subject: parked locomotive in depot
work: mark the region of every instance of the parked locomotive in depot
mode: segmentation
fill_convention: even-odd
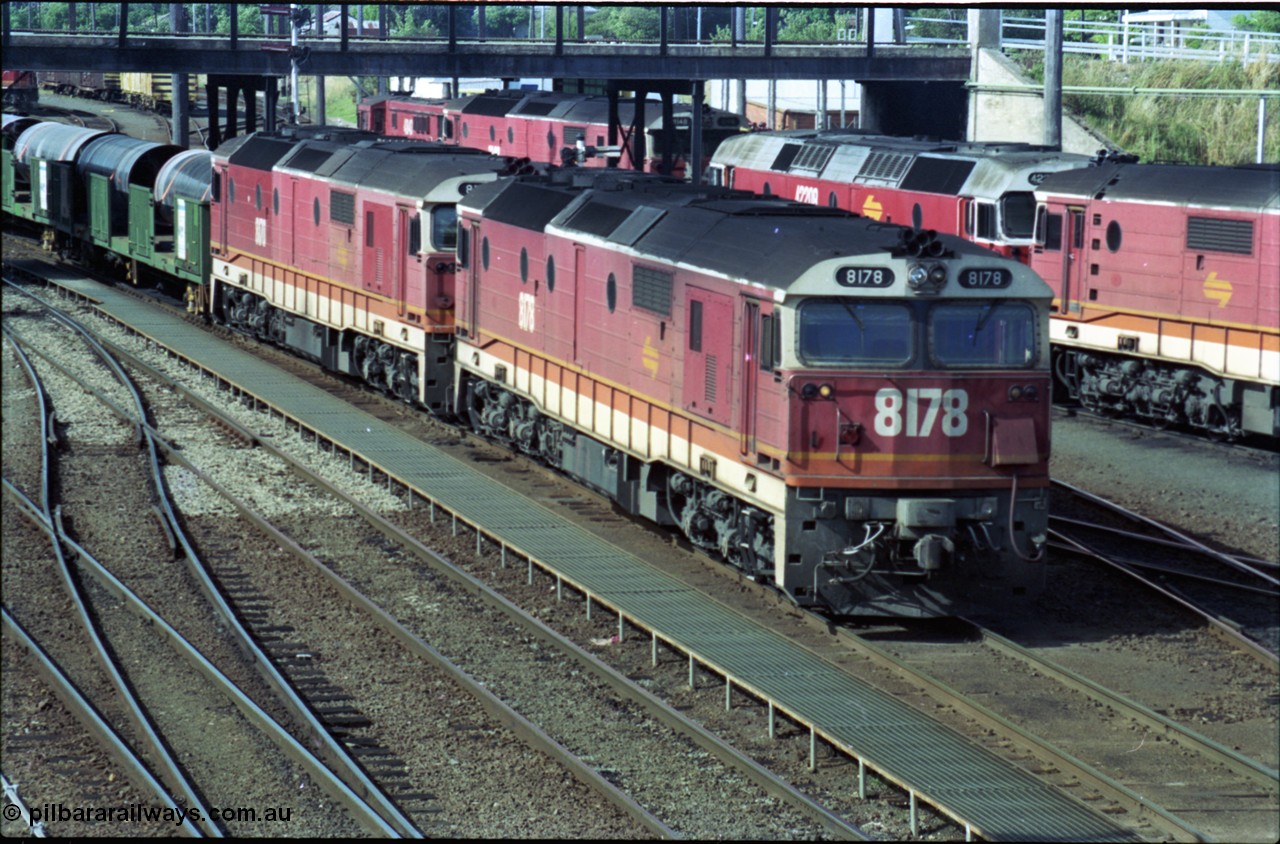
[[[1196,429],[1227,438],[1256,435],[1275,440],[1280,428],[1280,166],[1205,167],[1141,165],[1116,155],[1082,156],[1024,144],[955,142],[891,137],[848,131],[745,134],[723,142],[713,157],[708,178],[716,183],[854,211],[867,216],[958,235],[1030,264],[1056,290],[1051,323],[1056,392],[1094,410]]]
[[[528,158],[535,163],[558,165],[571,162],[588,167],[609,167],[684,175],[693,141],[693,108],[677,102],[673,107],[671,145],[665,131],[660,103],[624,97],[618,101],[616,123],[624,127],[616,138],[609,138],[610,106],[606,96],[544,91],[502,90],[449,99],[429,99],[400,96],[367,97],[358,107],[358,127],[390,136],[432,140],[482,149],[494,154]],[[742,118],[733,112],[703,106],[700,117],[701,160],[705,162],[722,141],[739,133],[746,127]]]
[[[1037,188],[1038,216],[1031,265],[1054,289],[1056,306],[1051,328],[1057,378],[1084,406],[1108,413],[1138,416],[1159,425],[1182,424],[1228,439],[1247,434],[1280,437],[1280,165],[1208,167],[1106,163],[1101,166],[1049,175]]]
[[[39,92],[35,73],[31,71],[4,70],[2,74],[3,90],[3,107],[20,112],[27,112],[35,108],[39,99]]]
[[[905,229],[837,211],[635,173],[573,169],[532,176],[520,161],[442,146],[323,129],[237,138],[214,152],[205,186],[164,183],[165,151],[99,133],[44,139],[37,123],[6,142],[2,164],[21,177],[5,195],[6,210],[48,229],[50,246],[103,261],[108,253],[127,266],[203,273],[189,280],[209,318],[285,346],[538,457],[762,580],[770,580],[798,604],[841,614],[942,615],[1025,600],[1043,582],[1049,448],[1048,287],[1026,267],[956,238]],[[149,200],[164,192],[175,198],[168,218]]]
[[[827,209],[617,172],[595,175],[571,171],[536,180],[507,180],[478,187],[459,203],[456,366],[459,406],[476,428],[546,460],[610,496],[628,511],[680,529],[692,544],[712,551],[748,573],[773,582],[799,604],[858,614],[932,615],[1001,604],[1039,588],[1044,574],[1039,552],[1047,522],[1048,395],[1047,288],[1028,268],[953,237],[933,236]]]

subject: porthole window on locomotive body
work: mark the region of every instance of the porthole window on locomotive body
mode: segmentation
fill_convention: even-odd
[[[1113,220],[1107,224],[1106,235],[1106,240],[1107,248],[1113,253],[1118,251],[1120,247],[1122,239],[1122,234],[1121,227],[1118,221]]]
[[[313,217],[315,226],[319,227],[320,223],[320,205],[318,197],[313,199]]]
[[[260,211],[262,208],[262,195],[261,184],[255,186],[255,208]]]
[[[482,238],[482,244],[481,253],[483,270],[487,271],[489,269],[490,261],[490,251],[488,238],[486,236]]]
[[[914,203],[912,211],[912,224],[915,229],[919,230],[923,228],[922,217],[922,206],[918,203]]]
[[[827,204],[830,208],[838,208],[838,198],[836,193],[833,191],[829,193]]]
[[[514,143],[514,132],[512,127],[508,125],[507,132],[507,139],[508,143]]]
[[[520,258],[520,272],[522,283],[527,283],[528,279],[529,262],[527,248],[522,247]]]
[[[228,180],[228,199],[230,203],[234,203],[235,199],[235,182],[233,177]]]
[[[489,127],[489,137],[490,141],[494,141],[496,138],[495,128],[492,124]]]
[[[549,293],[554,290],[555,282],[555,269],[554,256],[549,255],[547,259],[546,268],[547,288]]]
[[[273,200],[272,205],[274,214],[279,215],[279,210],[280,206],[279,199],[279,192],[278,188],[273,189]]]
[[[469,136],[469,125],[464,122],[462,125],[462,134],[465,139]]]
[[[769,182],[764,182],[762,189],[762,194],[766,196],[772,196],[772,191],[771,186]]]
[[[615,312],[617,301],[617,286],[615,274],[610,273],[607,279],[606,292],[607,305],[610,313]]]
[[[555,137],[554,132],[549,130],[547,134],[547,140],[549,149],[554,150],[556,145],[556,141]]]

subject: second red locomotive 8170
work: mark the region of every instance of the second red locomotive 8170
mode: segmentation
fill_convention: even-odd
[[[858,614],[935,615],[1000,604],[1037,590],[1045,572],[1038,552],[1046,534],[1049,437],[1048,288],[1029,268],[963,241],[879,223],[837,211],[638,175],[567,173],[481,185],[461,201],[456,359],[459,407],[476,429],[536,455],[617,500],[626,510],[680,529],[689,541],[776,585],[800,605]]]

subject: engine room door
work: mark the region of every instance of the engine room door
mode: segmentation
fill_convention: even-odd
[[[398,204],[395,211],[396,219],[394,228],[395,238],[392,246],[394,257],[392,262],[393,272],[393,295],[399,316],[405,316],[406,287],[408,283],[410,236],[410,227],[414,209]]]
[[[683,408],[723,424],[729,424],[731,415],[734,319],[734,300],[729,296],[690,286],[687,290],[686,314],[687,324],[684,379],[683,384]]]
[[[467,250],[466,259],[468,263],[468,269],[466,274],[467,284],[467,320],[469,333],[473,341],[478,341],[478,315],[480,304],[480,292],[481,232],[479,223],[470,223],[469,238],[462,248]]]
[[[586,267],[585,246],[575,243],[574,256],[574,309],[573,332],[573,360],[581,364],[582,342],[582,333],[586,323],[587,308],[586,303]]]
[[[748,300],[744,303],[741,362],[742,366],[741,380],[741,439],[740,450],[743,455],[754,453],[756,449],[756,425],[758,378],[760,369],[756,356],[759,352],[760,320],[760,308],[757,302]]]

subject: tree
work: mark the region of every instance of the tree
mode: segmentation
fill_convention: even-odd
[[[1232,20],[1238,27],[1244,30],[1257,32],[1280,33],[1280,11],[1268,10],[1263,10],[1234,16]]]
[[[659,35],[658,10],[652,7],[624,6],[600,6],[586,23],[586,34],[591,35],[599,35],[608,40],[625,41],[652,41],[657,39]]]

